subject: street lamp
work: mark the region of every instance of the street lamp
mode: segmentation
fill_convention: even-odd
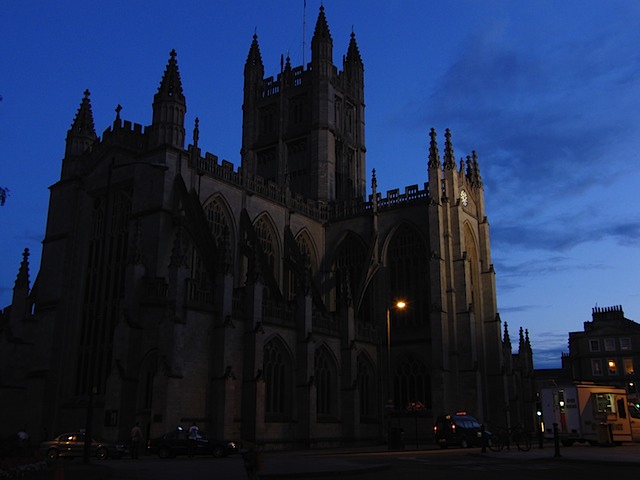
[[[395,304],[386,308],[386,323],[387,345],[387,403],[385,407],[388,413],[388,424],[387,428],[388,442],[388,448],[390,449],[399,447],[393,444],[399,440],[396,438],[392,438],[391,425],[391,411],[394,407],[393,392],[391,372],[391,358],[390,354],[391,348],[391,309],[394,308],[400,310],[404,309],[406,305],[405,301],[399,299]]]
[[[391,345],[391,325],[390,314],[391,308],[394,308],[400,310],[404,309],[406,306],[406,302],[402,300],[398,300],[392,307],[387,307],[386,312],[386,323],[387,345],[387,371],[388,379],[387,390],[388,405],[393,405],[392,388],[391,365],[391,359],[390,355]]]

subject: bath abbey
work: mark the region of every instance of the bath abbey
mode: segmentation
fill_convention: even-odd
[[[370,444],[386,440],[391,428],[402,427],[408,436],[432,442],[434,417],[463,410],[491,425],[535,422],[532,355],[528,332],[516,331],[513,346],[508,326],[499,316],[480,158],[474,150],[455,158],[453,133],[447,129],[425,131],[430,147],[424,153],[424,179],[419,183],[383,193],[377,190],[376,172],[366,166],[364,66],[354,32],[345,39],[341,65],[334,64],[334,44],[324,7],[320,7],[312,36],[310,62],[296,67],[285,57],[273,75],[263,62],[257,35],[247,39],[248,52],[244,69],[240,159],[232,163],[200,148],[198,119],[185,126],[188,92],[183,89],[176,51],[171,51],[152,99],[151,123],[145,126],[120,117],[120,109],[100,137],[96,134],[89,91],[85,91],[68,133],[58,180],[52,186],[40,266],[29,265],[29,251],[16,261],[13,301],[0,316],[0,413],[4,430],[27,428],[35,440],[83,428],[106,440],[124,439],[137,421],[148,438],[195,422],[211,437],[241,439],[276,449]]]

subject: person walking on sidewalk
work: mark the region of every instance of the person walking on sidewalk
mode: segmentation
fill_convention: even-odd
[[[131,430],[131,451],[132,459],[138,459],[142,442],[142,431],[139,425],[139,422],[137,422]]]
[[[192,457],[196,454],[197,441],[199,429],[194,421],[188,431],[188,456]]]

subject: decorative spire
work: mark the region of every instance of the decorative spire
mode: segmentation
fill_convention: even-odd
[[[451,133],[448,127],[445,131],[445,149],[444,164],[444,168],[447,169],[452,170],[456,168],[455,156],[451,140]]]
[[[199,133],[199,119],[197,116],[195,119],[195,125],[193,131],[193,146],[197,148],[198,147]]]
[[[317,38],[328,39],[331,43],[332,41],[328,25],[324,11],[324,7],[325,6],[321,5],[319,11],[318,19],[317,20],[313,37],[314,39]]]
[[[372,169],[372,179],[371,184],[372,194],[373,212],[377,212],[378,203],[377,192],[377,187],[376,168]]]
[[[261,56],[259,47],[257,34],[254,33],[253,38],[245,65],[244,70],[244,103],[247,104],[256,101],[260,98],[264,75],[264,67]]]
[[[479,167],[478,158],[476,151],[474,150],[472,153],[473,176],[473,181],[476,186],[482,186],[482,180]]]
[[[67,134],[66,145],[66,156],[72,155],[81,155],[97,138],[94,125],[94,121],[89,97],[90,93],[88,89],[84,91],[84,96],[70,129]]]
[[[525,344],[525,339],[522,326],[521,328],[520,326],[519,333],[519,352],[522,352],[524,348]]]
[[[179,148],[184,148],[185,131],[184,126],[184,117],[187,109],[176,58],[176,51],[172,51],[157,93],[154,95],[151,146],[167,144]]]
[[[345,64],[362,64],[362,60],[356,40],[355,33],[352,31],[346,57]]]
[[[312,57],[312,68],[314,75],[327,78],[331,75],[333,64],[332,53],[333,55],[333,43],[324,12],[324,7],[321,6],[311,43]]]
[[[436,140],[437,135],[435,129],[431,127],[430,134],[430,141],[429,154],[428,169],[436,169],[440,168],[440,159],[439,152]]]
[[[508,325],[506,321],[504,325],[503,343],[506,345],[511,346],[511,342],[510,337],[508,330]]]
[[[184,95],[176,58],[176,52],[174,48],[170,53],[170,57],[159,88],[154,100],[156,101],[163,100],[171,100],[180,103],[185,103]]]
[[[258,43],[258,38],[256,33],[254,33],[253,38],[245,66],[245,74],[247,73],[247,69],[252,68],[264,69],[260,51]]]
[[[23,257],[16,280],[14,286],[14,290],[22,288],[28,288],[29,284],[29,263],[28,259],[30,254],[28,248],[25,248],[23,252]]]
[[[364,98],[364,67],[356,41],[354,33],[352,31],[350,41],[346,56],[343,59],[343,71],[346,77],[347,85],[352,91],[351,93],[357,98]]]

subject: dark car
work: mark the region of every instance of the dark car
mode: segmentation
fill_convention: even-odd
[[[172,458],[178,455],[186,455],[189,453],[188,432],[182,429],[171,431],[157,438],[149,439],[147,446],[147,453],[153,455],[157,455],[161,458]],[[197,455],[210,455],[214,457],[222,457],[239,452],[240,445],[236,442],[227,440],[216,440],[208,438],[204,433],[198,432],[194,454]]]
[[[83,432],[71,432],[60,435],[53,439],[48,441],[42,442],[39,447],[39,451],[43,453],[49,460],[54,460],[60,457],[84,457],[85,435]],[[128,447],[124,444],[109,442],[93,439],[91,443],[91,456],[101,460],[109,458],[120,458],[128,453]]]
[[[491,433],[484,430],[481,423],[475,418],[465,412],[457,412],[457,413],[437,417],[434,427],[435,442],[442,448],[446,448],[449,446],[459,446],[465,448],[473,446],[489,445]]]

